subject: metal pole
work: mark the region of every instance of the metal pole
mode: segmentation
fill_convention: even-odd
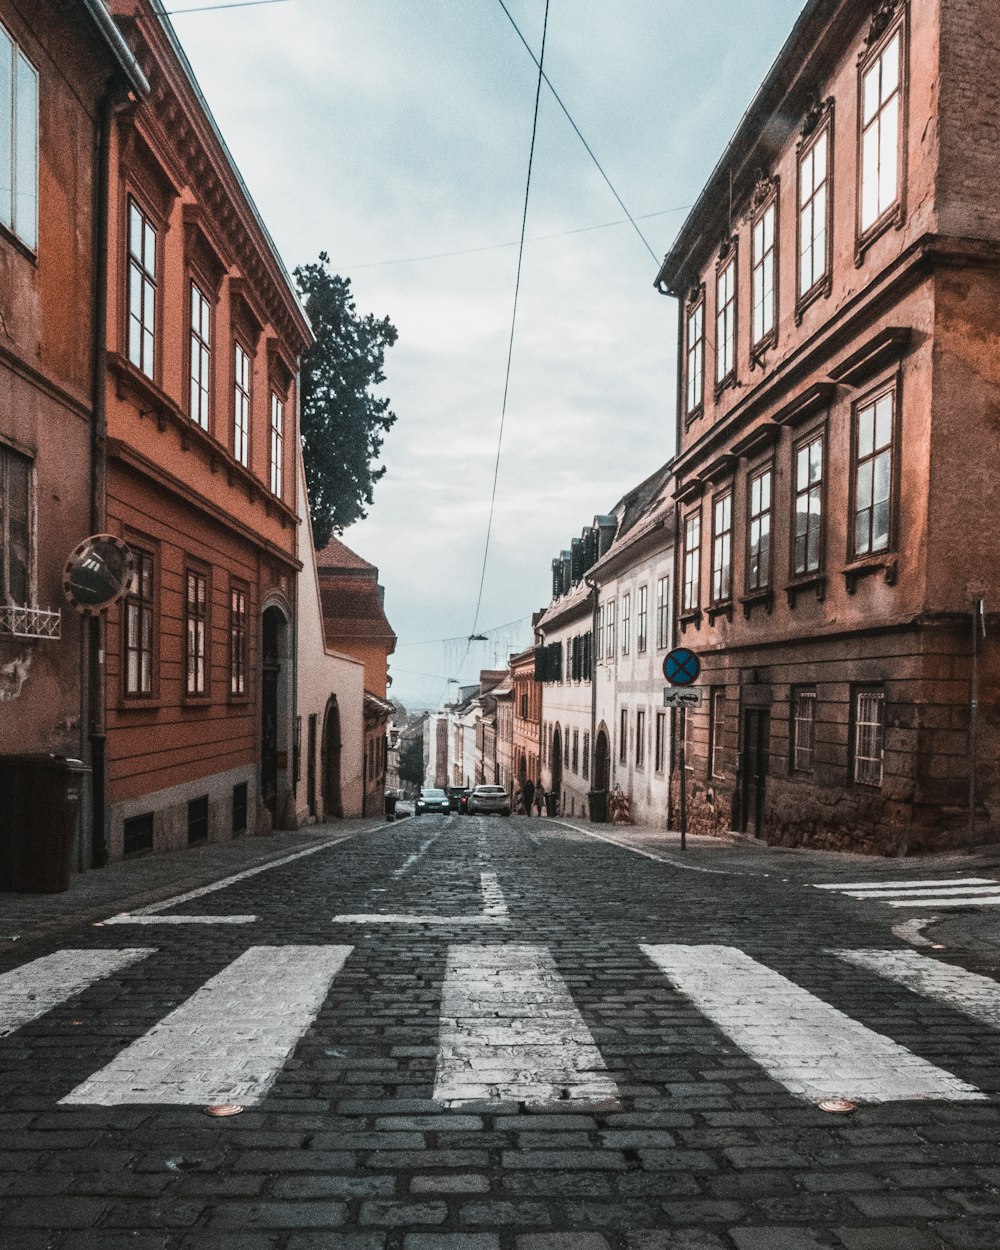
[[[687,815],[686,806],[686,758],[685,751],[686,729],[686,709],[682,706],[679,710],[679,754],[680,776],[680,794],[679,792],[681,847],[682,851],[686,850]]]
[[[972,617],[972,655],[970,705],[969,762],[969,809],[968,820],[969,844],[973,844],[975,833],[976,772],[978,692],[978,641],[979,619],[982,601],[974,598]]]

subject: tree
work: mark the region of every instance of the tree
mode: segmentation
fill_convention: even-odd
[[[399,771],[401,780],[409,783],[415,787],[420,787],[424,781],[423,740],[422,733],[412,732],[401,736],[399,759]]]
[[[386,472],[385,466],[374,467],[382,448],[384,435],[397,420],[386,399],[371,392],[385,380],[383,369],[385,351],[397,341],[397,331],[388,318],[358,315],[348,279],[329,272],[329,255],[322,251],[317,262],[298,267],[294,272],[317,342],[303,356],[301,384],[301,432],[315,546],[321,550],[333,533],[366,516],[375,485]]]

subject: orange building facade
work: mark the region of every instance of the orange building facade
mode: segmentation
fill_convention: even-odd
[[[312,339],[294,290],[212,118],[168,21],[146,0],[113,0],[111,10],[152,87],[148,102],[120,114],[112,132],[108,254],[106,435],[107,470],[103,527],[129,544],[136,573],[124,602],[106,622],[107,851],[110,858],[259,831],[290,821],[294,711],[293,650],[297,569],[295,459],[298,436],[296,383],[300,354]]]

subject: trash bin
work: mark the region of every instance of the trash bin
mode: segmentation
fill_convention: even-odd
[[[394,820],[397,800],[396,794],[385,794],[385,818],[388,820]]]
[[[607,790],[593,790],[588,792],[588,796],[590,820],[595,823],[607,823],[608,815],[608,806],[607,802],[608,794]]]
[[[558,795],[552,792],[546,792],[545,799],[546,815],[551,818],[557,816]]]
[[[90,771],[81,761],[53,755],[25,755],[21,756],[0,756],[0,889],[23,893],[50,893],[66,891],[70,885],[79,811],[85,775]]]

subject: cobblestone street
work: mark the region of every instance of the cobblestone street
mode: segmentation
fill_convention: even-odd
[[[0,1225],[4,1250],[220,1247],[248,1250],[718,1250],[981,1250],[1000,1245],[996,944],[961,939],[962,908],[948,912],[944,949],[918,891],[932,881],[935,901],[989,891],[994,875],[984,858],[879,861],[694,842],[683,857],[675,842],[557,821],[426,816],[376,828],[338,826],[128,864],[107,878],[88,873],[68,896],[6,897],[0,944]],[[831,1096],[860,1104],[847,1115],[818,1109]],[[242,1104],[233,1118],[209,1118],[208,1105]],[[968,933],[981,936],[992,912],[985,907]],[[889,884],[917,901],[892,907]]]

